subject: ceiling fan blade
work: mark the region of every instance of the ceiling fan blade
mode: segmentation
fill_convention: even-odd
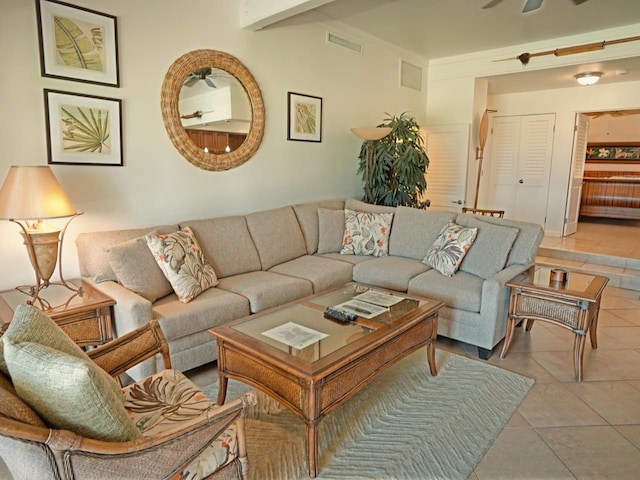
[[[586,2],[587,1],[589,0],[573,0],[574,4],[579,5]]]
[[[198,80],[198,77],[191,75],[190,75],[184,83],[185,86],[190,87],[194,85]]]
[[[205,82],[208,86],[213,88],[217,88],[213,81],[210,79],[206,77],[204,79]]]
[[[501,2],[503,0],[492,0],[484,6],[481,8],[486,9],[491,8],[495,6]]]
[[[540,8],[543,2],[543,0],[527,0],[522,12],[525,13],[535,10]]]

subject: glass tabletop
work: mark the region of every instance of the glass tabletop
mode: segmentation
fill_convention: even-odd
[[[550,288],[560,290],[565,290],[575,292],[586,292],[594,280],[596,278],[592,275],[575,272],[565,272],[565,280],[561,281],[555,280],[552,271],[558,269],[547,267],[536,267],[533,275],[530,279],[531,283],[537,286]]]
[[[307,305],[301,303],[265,314],[250,317],[245,321],[236,324],[232,328],[262,342],[308,362],[314,362],[370,334],[379,328],[389,324],[428,302],[396,296],[357,285],[350,284],[340,289],[309,299]],[[367,304],[368,318],[360,318],[355,322],[344,323],[324,317],[324,308],[352,302],[358,296],[366,292],[370,301],[376,301],[380,304]],[[314,308],[308,304],[313,304],[323,308]]]

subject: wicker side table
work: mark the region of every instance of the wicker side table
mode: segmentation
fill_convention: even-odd
[[[597,348],[597,325],[602,292],[609,280],[607,277],[573,272],[568,272],[566,281],[558,282],[553,280],[551,268],[535,266],[526,273],[507,283],[511,290],[508,319],[504,344],[500,357],[504,358],[507,354],[512,342],[516,326],[520,320],[526,320],[525,328],[527,332],[532,328],[534,321],[539,320],[558,325],[575,333],[573,356],[576,382],[582,381],[584,347],[586,334],[589,334],[592,348]]]
[[[44,310],[65,332],[73,340],[81,347],[95,346],[103,344],[113,339],[112,326],[112,307],[116,302],[110,297],[91,287],[91,285],[79,279],[70,282],[77,286],[82,286],[83,291],[82,295],[76,295],[71,291],[59,285],[52,284],[40,294],[50,303],[51,308]],[[20,304],[25,302],[29,297],[20,291],[15,289],[0,292],[0,336],[9,325],[16,307]]]

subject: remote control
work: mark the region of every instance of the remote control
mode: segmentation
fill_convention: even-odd
[[[358,317],[356,314],[347,312],[343,310],[337,308],[331,307],[327,307],[324,313],[325,317],[347,323],[350,322],[354,322]]]

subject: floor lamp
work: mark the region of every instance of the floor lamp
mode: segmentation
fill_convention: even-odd
[[[0,219],[10,221],[19,225],[36,278],[35,285],[15,288],[31,296],[27,303],[34,305],[37,303],[43,309],[51,308],[47,301],[40,297],[40,292],[51,284],[59,284],[80,295],[83,289],[65,281],[62,272],[62,245],[65,231],[71,220],[82,213],[75,210],[49,166],[11,166],[0,191]],[[43,220],[62,218],[70,217],[62,230],[48,224]],[[60,282],[49,282],[55,269],[58,264]]]
[[[358,137],[365,141],[365,169],[364,173],[365,183],[365,193],[364,197],[365,202],[371,203],[375,200],[371,191],[372,178],[374,155],[374,142],[383,138],[391,133],[392,128],[388,127],[374,127],[368,128],[352,128],[351,131]]]

